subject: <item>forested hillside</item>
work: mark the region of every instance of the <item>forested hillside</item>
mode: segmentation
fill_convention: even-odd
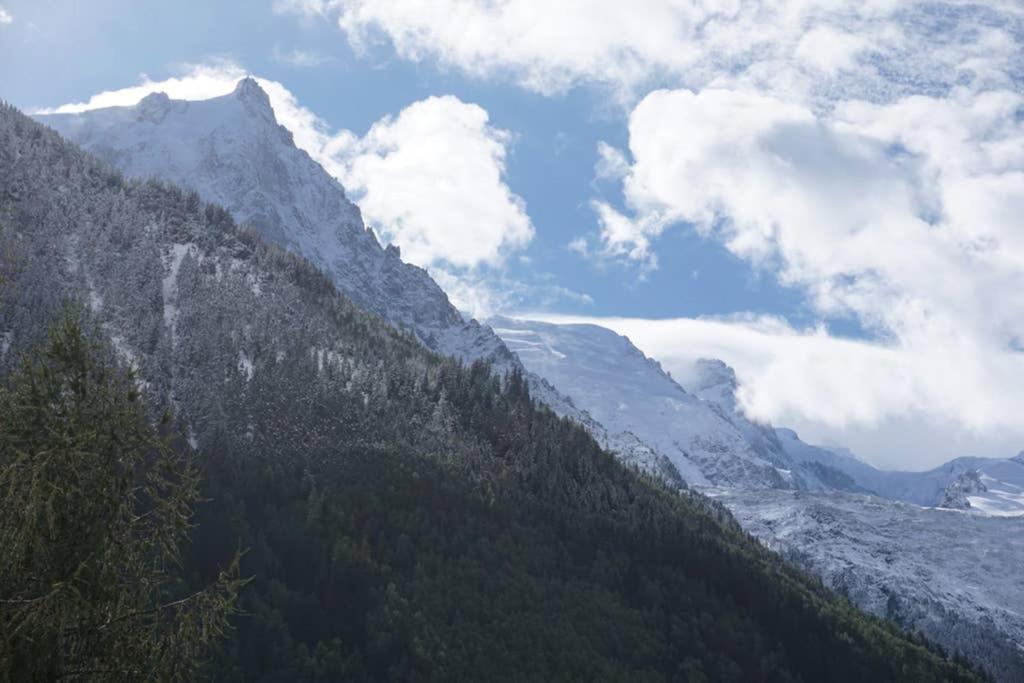
[[[520,375],[496,379],[483,364],[467,368],[429,353],[418,342],[351,304],[314,267],[235,226],[226,212],[174,187],[153,182],[131,182],[8,106],[0,110],[0,265],[6,281],[0,306],[0,370],[5,376],[39,341],[67,300],[77,301],[105,334],[123,363],[134,367],[155,413],[169,408],[200,458],[206,503],[200,506],[185,564],[186,580],[205,586],[242,546],[241,574],[254,577],[240,596],[235,630],[205,672],[216,680],[929,680],[973,680],[975,674],[881,620],[865,616],[705,509],[624,468],[578,427],[535,405]]]

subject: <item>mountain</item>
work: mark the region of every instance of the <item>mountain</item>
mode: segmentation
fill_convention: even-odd
[[[182,580],[202,579],[241,544],[246,549],[242,572],[255,578],[241,597],[243,613],[209,676],[219,680],[502,680],[570,678],[585,680],[976,680],[978,676],[882,621],[866,616],[698,505],[624,468],[576,424],[534,404],[522,375],[514,371],[501,383],[481,362],[468,367],[430,352],[413,338],[356,306],[307,260],[267,244],[256,232],[237,227],[228,212],[170,184],[125,180],[120,174],[8,106],[0,107],[0,273],[2,280],[0,377],[34,347],[58,312],[73,301],[112,359],[133,367],[139,388],[158,412],[172,408],[187,443],[198,449],[209,503],[201,509]]]
[[[819,491],[833,490],[874,494],[882,498],[929,507],[955,507],[982,514],[1001,516],[1024,515],[1024,453],[1012,459],[968,457],[957,458],[929,471],[913,472],[878,470],[844,450],[819,447],[803,442],[794,431],[751,422],[744,416],[735,399],[737,383],[734,371],[719,360],[699,360],[696,369],[695,395],[721,409],[721,414],[737,427],[763,456],[797,474],[798,488]]]
[[[961,474],[945,487],[938,506],[967,510],[990,516],[1024,516],[1024,452],[1011,459],[1005,460],[985,459],[979,464]]]
[[[821,577],[825,583],[865,610],[890,619],[976,661],[999,681],[1024,681],[1024,597],[1018,572],[1024,553],[1024,529],[1019,520],[928,508],[857,494],[727,490],[715,492],[715,499],[725,504],[745,528],[789,560]]]
[[[361,308],[379,315],[398,328],[410,330],[427,348],[469,363],[485,359],[500,375],[522,365],[490,328],[463,317],[425,270],[402,261],[398,246],[381,247],[371,230],[365,227],[358,207],[349,201],[341,184],[294,144],[291,133],[277,122],[268,96],[253,78],[244,78],[229,95],[198,101],[171,100],[165,93],[152,93],[133,106],[104,108],[76,114],[41,115],[36,118],[128,175],[138,179],[159,178],[196,192],[201,199],[225,207],[236,221],[250,226],[265,240],[301,255],[329,276],[335,286]],[[558,413],[584,426],[602,444],[626,460],[679,486],[686,485],[669,462],[629,435],[611,433],[540,376],[527,375],[533,395]]]
[[[530,395],[586,428],[599,444],[626,462],[681,489],[685,480],[694,485],[860,490],[858,484],[826,461],[838,456],[747,420],[727,405],[736,381],[724,365],[707,364],[705,378],[696,394],[689,394],[627,342],[596,327],[575,339],[553,339],[545,368],[540,366],[526,329],[510,335],[515,323],[494,321],[518,355],[514,355],[488,327],[464,321],[425,271],[403,263],[396,248],[382,249],[336,181],[293,144],[287,131],[276,124],[268,100],[253,80],[244,80],[231,95],[199,102],[177,102],[157,93],[136,105],[42,119],[134,177],[160,177],[194,189],[200,198],[225,203],[234,218],[254,227],[260,237],[306,257],[328,275],[332,284],[365,309],[380,315],[394,326],[410,330],[426,347],[464,360],[487,359],[502,373],[526,365]],[[168,327],[172,354],[157,361],[161,367],[177,367],[173,356],[181,333],[203,317],[182,307],[182,277],[191,277],[197,263],[208,269],[212,261],[196,240],[179,240],[161,247],[163,275],[160,282],[161,315],[149,325],[145,339],[159,338],[158,323]],[[205,395],[201,380],[167,389],[173,404],[184,414],[196,445],[204,449],[212,425],[224,424],[223,406]],[[249,388],[264,380],[267,357],[260,352],[280,342],[249,338],[251,328],[243,328],[243,346],[230,353],[231,343],[203,348],[219,361],[207,369],[216,375],[231,366]],[[308,353],[319,373],[336,372],[350,353],[317,340],[305,351],[275,351],[273,369]],[[106,315],[115,296],[103,292],[91,274],[83,283],[98,315]],[[113,340],[126,356],[144,362],[132,342],[137,333],[126,321]],[[258,433],[251,407],[230,419],[246,425],[240,437]],[[251,306],[267,306],[266,287],[258,277],[246,275],[247,285],[261,298]],[[615,376],[632,378],[627,387],[602,384]],[[609,401],[618,392],[631,397],[624,409]],[[715,391],[720,394],[720,402],[699,400]],[[572,362],[560,376],[558,360]],[[379,385],[364,395],[380,395]],[[174,384],[166,378],[157,385]]]
[[[745,529],[867,610],[919,631],[953,651],[961,652],[1007,682],[1024,676],[1024,622],[1013,568],[1024,558],[1020,532],[1014,521],[967,519],[963,513],[918,507],[938,505],[944,490],[977,511],[994,508],[993,496],[1001,496],[1004,511],[1014,495],[1024,456],[1014,460],[961,459],[929,473],[883,472],[845,452],[806,444],[794,431],[748,420],[736,401],[737,378],[734,371],[720,360],[698,360],[688,392],[621,335],[594,325],[566,325],[497,318],[488,321],[529,369],[545,377],[608,428],[628,430],[653,448],[663,449],[697,489],[725,506]],[[734,459],[762,464],[783,477],[724,477],[719,465]],[[973,474],[992,488],[950,487],[959,475]]]
[[[647,447],[649,453],[665,457],[691,486],[859,491],[864,489],[833,464],[842,456],[804,444],[796,438],[745,418],[735,403],[736,378],[733,370],[720,361],[700,361],[694,393],[687,392],[654,361],[643,354],[626,338],[597,325],[556,324],[497,317],[487,321],[529,370],[551,382],[555,388],[596,419],[611,434],[630,434]]]
[[[295,146],[290,131],[277,123],[269,98],[253,78],[244,78],[231,94],[202,101],[173,101],[164,93],[152,93],[134,106],[99,109],[76,114],[41,115],[39,120],[133,178],[159,178],[196,192],[204,200],[225,207],[237,222],[252,226],[264,239],[302,255],[330,277],[335,286],[359,306],[411,331],[431,349],[470,362],[482,358],[508,368],[513,361],[499,338],[473,320],[466,322],[425,270],[402,261],[397,247],[382,248],[371,230],[365,227],[358,207],[347,198],[343,187],[305,152]]]

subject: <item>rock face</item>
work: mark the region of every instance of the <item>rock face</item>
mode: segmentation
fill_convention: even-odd
[[[979,494],[989,491],[982,480],[982,476],[978,470],[972,470],[962,474],[945,488],[940,507],[965,510],[972,507],[969,498],[970,494]]]

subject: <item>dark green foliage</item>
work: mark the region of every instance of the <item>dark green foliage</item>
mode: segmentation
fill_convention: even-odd
[[[453,411],[448,452],[424,459],[424,449],[383,416],[337,435],[337,441],[263,456],[225,440],[209,451],[206,476],[213,501],[202,510],[195,560],[197,568],[215,559],[240,531],[250,549],[242,567],[256,577],[244,604],[232,657],[210,672],[218,679],[403,680],[970,680],[968,669],[949,664],[892,626],[862,614],[733,529],[715,522],[697,507],[625,470],[576,427],[531,404],[518,376],[499,387],[479,365],[465,370],[443,362],[435,385],[422,391],[444,399]],[[281,398],[264,415],[265,429],[318,420]],[[415,415],[415,405],[394,398],[395,415]],[[326,407],[335,402],[326,394],[317,398]]]
[[[484,365],[465,368],[435,355],[337,294],[326,278],[300,258],[266,246],[219,209],[197,204],[176,187],[123,181],[79,150],[12,110],[0,111],[0,198],[0,220],[11,226],[17,262],[3,267],[11,281],[9,303],[0,310],[0,329],[15,350],[32,345],[42,315],[66,296],[93,302],[93,315],[136,366],[153,401],[174,409],[200,450],[206,498],[187,558],[190,582],[205,586],[241,543],[247,548],[241,574],[255,578],[242,594],[234,637],[207,674],[218,680],[828,680],[973,680],[975,675],[887,623],[862,614],[740,532],[726,514],[698,498],[683,498],[624,468],[578,427],[533,404],[522,377],[494,378]]]
[[[52,332],[43,353],[26,360],[0,392],[0,616],[0,680],[43,680],[59,678],[189,680],[212,645],[224,634],[240,581],[223,572],[211,587],[186,594],[176,590],[173,574],[199,488],[192,464],[153,432],[131,374],[104,362],[100,346],[88,340],[69,312]]]

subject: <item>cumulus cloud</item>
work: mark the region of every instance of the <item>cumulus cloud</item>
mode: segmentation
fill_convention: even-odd
[[[270,98],[277,120],[292,132],[296,143],[342,182],[359,203],[365,217],[380,235],[401,247],[405,259],[422,266],[440,266],[453,278],[479,266],[500,267],[508,254],[529,244],[534,230],[522,200],[504,182],[505,160],[512,135],[491,125],[485,109],[452,97],[431,97],[408,106],[396,116],[380,119],[363,137],[347,130],[335,130],[299,102],[280,82],[256,78]],[[143,76],[140,85],[98,93],[86,101],[38,111],[42,113],[72,113],[103,107],[133,105],[152,92],[165,92],[173,99],[202,100],[230,93],[247,71],[230,61],[186,66],[183,75],[158,81]]]
[[[500,265],[508,252],[528,244],[534,232],[523,201],[503,182],[509,134],[490,125],[486,110],[452,96],[426,98],[409,106],[396,116],[378,120],[364,136],[341,135],[336,138],[326,152],[334,159],[342,182],[354,192],[365,215],[375,225],[379,225],[387,237],[402,246],[404,255],[417,264],[448,263],[457,266]]]
[[[99,108],[134,105],[146,96],[155,92],[163,92],[173,99],[194,100],[210,99],[231,92],[238,80],[248,74],[233,62],[219,61],[207,64],[185,65],[181,76],[155,81],[143,73],[140,78],[142,82],[138,85],[112,90],[104,91],[91,96],[87,101],[65,104],[51,108],[39,108],[34,111],[41,114],[66,113],[77,113]]]
[[[13,18],[9,11],[4,7],[0,5],[0,25],[7,25],[13,23]]]

